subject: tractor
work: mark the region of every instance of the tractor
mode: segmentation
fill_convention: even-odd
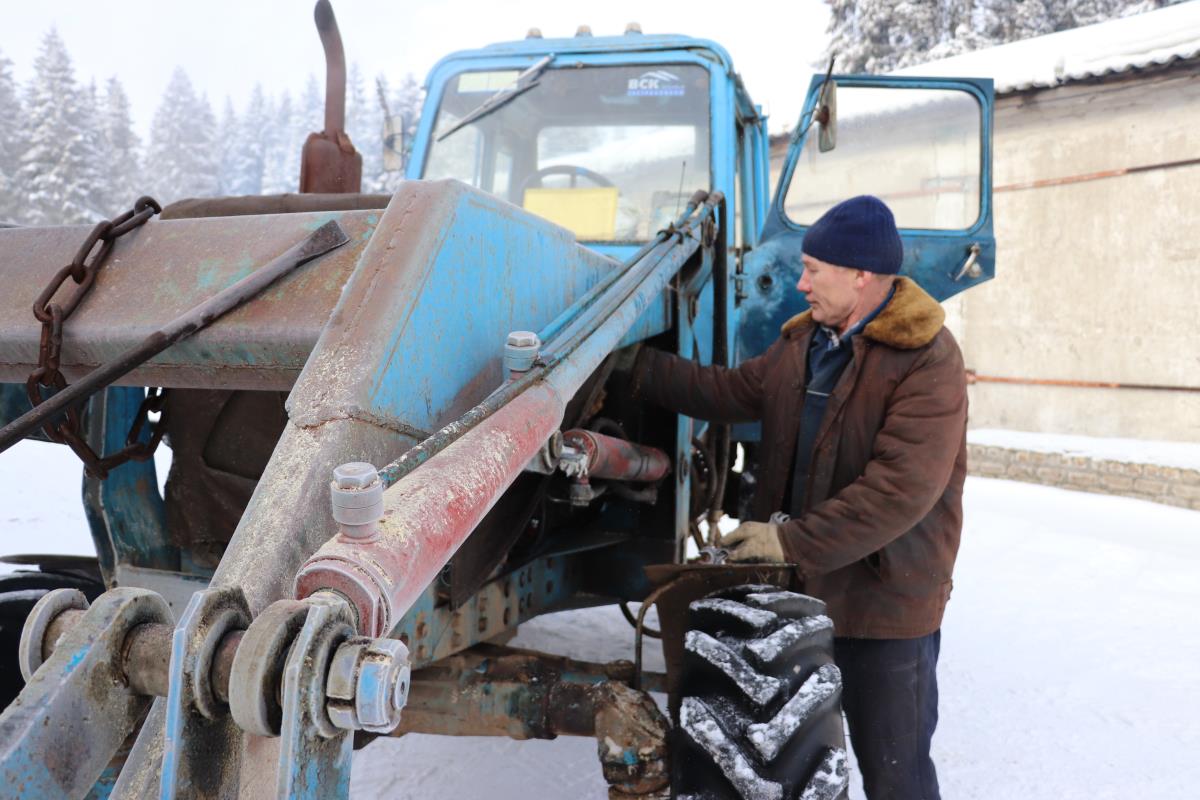
[[[144,197],[122,216],[95,226],[0,228],[0,449],[30,435],[69,446],[84,462],[82,493],[96,558],[9,556],[21,569],[0,578],[5,706],[0,722],[1,796],[36,798],[346,798],[354,747],[409,732],[520,737],[595,736],[610,797],[839,798],[849,785],[830,626],[820,600],[793,590],[788,565],[726,563],[717,522],[738,515],[755,489],[758,426],[708,424],[641,403],[629,380],[638,348],[658,348],[701,363],[733,367],[764,351],[805,301],[795,289],[805,228],[840,199],[867,192],[894,209],[905,245],[904,273],[941,301],[994,276],[990,163],[993,96],[990,80],[815,74],[801,116],[786,139],[774,140],[725,50],[714,42],[629,28],[620,36],[528,37],[449,55],[434,65],[403,181],[392,195],[361,194],[361,158],[344,130],[345,58],[331,7],[321,0],[315,14],[327,58],[326,128],[306,141],[298,195],[186,199],[164,207]],[[631,622],[632,661],[587,663],[506,646],[519,624],[549,611],[617,603]],[[640,652],[645,637],[661,637],[667,672],[645,671]],[[152,453],[163,439],[171,447],[171,469],[161,493]],[[665,712],[649,692],[667,693]]]

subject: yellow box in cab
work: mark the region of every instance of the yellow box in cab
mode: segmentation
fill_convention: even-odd
[[[615,187],[589,187],[585,188],[530,188],[525,191],[523,205],[525,209],[572,231],[579,240],[598,241],[612,241],[615,237],[616,218],[619,190]]]

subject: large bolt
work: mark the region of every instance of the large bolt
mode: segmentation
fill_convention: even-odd
[[[383,518],[384,507],[382,482],[375,467],[367,462],[349,462],[334,468],[331,489],[333,517],[341,527],[341,533],[351,538],[360,539],[369,538],[376,534],[379,520]]]
[[[531,369],[537,358],[542,343],[536,333],[529,331],[513,331],[508,334],[504,351],[504,367],[511,372],[525,372]]]
[[[389,733],[399,725],[401,712],[407,701],[411,680],[408,648],[399,640],[384,638],[352,637],[339,647],[331,662],[326,684],[327,712],[334,725],[345,730],[363,730],[375,733]]]

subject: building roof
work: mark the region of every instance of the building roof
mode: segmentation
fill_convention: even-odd
[[[992,77],[997,94],[1045,88],[1117,74],[1162,67],[1177,61],[1200,58],[1200,2],[1187,2],[1153,11],[971,52],[898,70],[892,74],[940,77]]]

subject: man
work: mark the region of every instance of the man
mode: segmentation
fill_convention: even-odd
[[[763,421],[757,487],[751,517],[724,539],[733,559],[794,563],[801,590],[824,600],[835,626],[835,660],[843,675],[843,706],[869,800],[937,800],[940,796],[929,748],[937,717],[936,667],[942,619],[961,531],[961,496],[966,468],[966,391],[963,359],[938,303],[911,280],[898,276],[904,250],[891,211],[877,197],[859,196],[835,206],[808,229],[802,244],[803,271],[797,286],[811,308],[784,324],[780,338],[763,354],[733,369],[706,367],[656,351],[643,351],[635,366],[634,387],[644,398],[689,416],[718,422]],[[790,517],[783,522],[768,522],[780,510]]]

